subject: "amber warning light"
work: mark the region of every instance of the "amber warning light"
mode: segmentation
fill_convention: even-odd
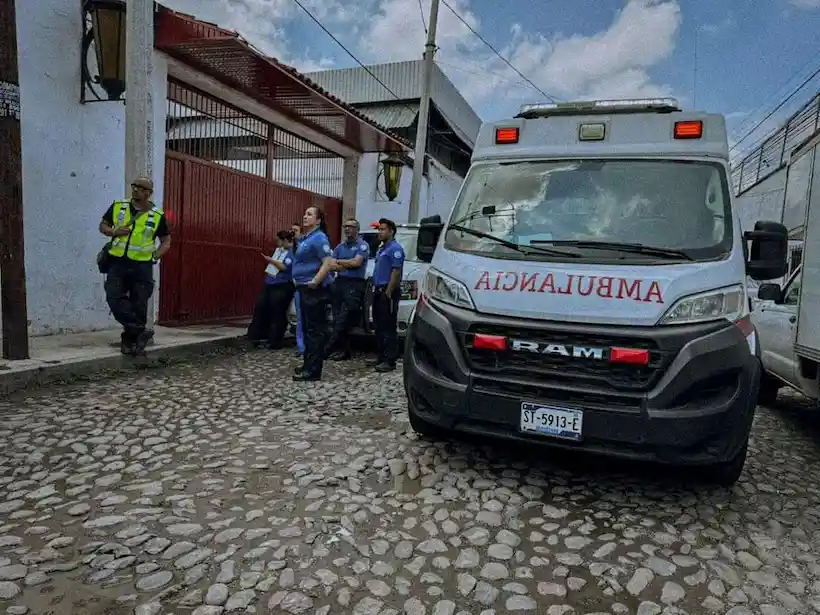
[[[680,121],[675,123],[674,128],[674,139],[698,139],[702,137],[703,129],[703,122],[699,120],[695,121]]]
[[[514,144],[519,142],[519,128],[515,127],[510,128],[496,128],[496,139],[495,137],[496,144]]]

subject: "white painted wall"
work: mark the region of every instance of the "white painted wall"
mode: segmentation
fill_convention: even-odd
[[[125,195],[124,160],[124,107],[122,103],[104,102],[81,105],[79,101],[81,20],[80,2],[76,0],[36,0],[17,12],[20,77],[21,85],[23,177],[28,308],[32,335],[101,329],[116,326],[104,299],[103,278],[96,269],[95,256],[105,242],[97,229],[100,218],[111,202]],[[156,53],[153,93],[155,136],[154,177],[156,202],[161,205],[164,171],[167,59]]]
[[[780,222],[782,214],[785,195],[786,179],[786,168],[784,167],[747,191],[735,198],[735,205],[739,214],[742,231],[752,231],[756,221],[763,220]]]
[[[403,169],[398,197],[392,202],[383,197],[383,184],[377,189],[377,184],[384,181],[379,172],[379,154],[364,154],[360,162],[357,194],[356,217],[364,227],[383,217],[390,219],[397,223],[407,223],[412,177],[412,169],[407,167]],[[438,214],[444,219],[448,217],[463,179],[459,176],[434,160],[431,160],[429,175],[425,177],[421,187],[419,214],[420,218]]]

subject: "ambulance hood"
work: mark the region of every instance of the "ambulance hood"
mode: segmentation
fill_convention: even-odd
[[[659,265],[611,265],[546,262],[490,258],[451,251],[439,245],[432,264],[433,268],[466,286],[478,312],[534,319],[585,323],[654,326],[680,298],[740,284],[745,280],[745,266],[737,249],[727,260],[706,263],[676,262]]]

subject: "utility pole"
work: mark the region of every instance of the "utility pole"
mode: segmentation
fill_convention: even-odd
[[[154,145],[153,140],[153,99],[152,95],[153,79],[154,27],[154,0],[129,0],[126,4],[126,65],[125,148],[125,195],[131,195],[130,185],[138,176],[145,176],[153,180]],[[149,329],[153,323],[154,313],[153,294],[148,304]]]
[[[0,310],[2,314],[2,358],[9,360],[23,360],[29,358],[28,320],[25,265],[22,175],[19,76],[16,23],[15,0],[0,0]]]
[[[424,55],[422,82],[422,88],[416,134],[413,170],[408,218],[408,223],[417,223],[419,218],[419,204],[423,174],[427,140],[432,75],[436,48],[436,32],[440,0],[431,0],[431,9]]]

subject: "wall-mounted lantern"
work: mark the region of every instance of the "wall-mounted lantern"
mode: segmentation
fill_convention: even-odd
[[[83,32],[81,58],[81,102],[112,101],[121,101],[125,90],[126,72],[126,6],[123,0],[83,0]],[[92,43],[95,49],[96,71],[89,67],[89,56]]]
[[[402,172],[403,167],[407,165],[407,161],[402,157],[396,153],[392,153],[381,160],[382,170],[382,174],[384,178],[384,191],[389,201],[394,201],[398,196]]]

